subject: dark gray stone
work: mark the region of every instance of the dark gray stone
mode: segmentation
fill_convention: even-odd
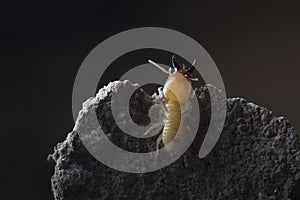
[[[210,119],[210,101],[207,87],[213,86],[204,86],[197,94],[200,103],[201,115],[200,127],[196,138],[189,149],[183,156],[169,166],[154,172],[139,174],[124,173],[107,167],[92,157],[83,145],[76,131],[70,132],[64,142],[58,144],[54,149],[54,153],[49,156],[49,161],[55,162],[55,172],[51,180],[54,199],[199,199],[297,199],[296,184],[299,188],[300,170],[300,145],[296,131],[290,124],[288,120],[282,117],[273,117],[270,111],[240,98],[228,98],[227,103],[227,115],[224,129],[217,144],[207,157],[200,160],[197,156]],[[111,115],[110,104],[111,92],[125,92],[128,88],[136,87],[127,82],[114,82],[100,90],[97,96],[86,101],[85,108],[81,113],[76,125],[84,122],[89,114],[96,112],[101,125],[112,142],[121,147],[130,151],[141,152],[153,151],[155,149],[156,137],[140,140],[123,133],[115,124]],[[145,125],[150,122],[147,112],[153,102],[142,90],[137,90],[132,98],[130,109],[133,120],[138,124]]]

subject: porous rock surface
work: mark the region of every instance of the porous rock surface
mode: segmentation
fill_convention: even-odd
[[[200,102],[201,117],[198,134],[189,149],[177,160],[169,166],[153,172],[137,174],[121,172],[110,168],[95,159],[85,148],[76,131],[72,131],[63,142],[58,144],[54,149],[54,153],[47,159],[55,164],[54,174],[51,180],[53,193],[55,199],[163,199],[243,199],[297,199],[298,195],[296,187],[299,187],[300,171],[300,145],[296,131],[291,125],[288,120],[282,117],[274,117],[267,109],[249,102],[241,98],[227,98],[227,111],[225,125],[220,138],[211,152],[203,160],[197,157],[202,142],[210,120],[210,100],[208,90],[208,85],[201,88],[196,95]],[[123,133],[116,125],[111,114],[111,93],[116,92],[126,92],[128,88],[138,88],[127,81],[115,81],[100,90],[96,97],[88,99],[84,104],[75,126],[79,126],[88,119],[88,115],[96,114],[100,124],[105,133],[113,143],[127,150],[138,152],[153,151],[156,141],[155,137],[140,142],[133,137]],[[141,125],[149,124],[148,110],[153,103],[151,98],[139,88],[131,98],[130,111],[135,122]],[[211,95],[217,95],[218,90],[214,88],[216,92]]]

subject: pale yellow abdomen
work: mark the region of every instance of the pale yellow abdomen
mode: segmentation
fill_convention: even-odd
[[[162,134],[162,140],[164,145],[166,145],[171,141],[173,140],[177,133],[179,128],[181,117],[181,110],[178,101],[168,101],[166,104],[167,111],[166,112],[166,117]]]
[[[162,140],[166,151],[171,154],[178,152],[178,151],[182,145],[176,141],[170,143],[175,137],[178,133],[181,121],[181,106],[183,106],[190,101],[191,89],[191,81],[182,75],[182,73],[177,72],[170,76],[167,80],[164,86],[163,90],[163,94],[166,101],[166,116],[164,124],[164,128],[162,134]]]

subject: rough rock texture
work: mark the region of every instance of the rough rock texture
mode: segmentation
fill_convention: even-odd
[[[200,127],[196,138],[186,153],[169,166],[154,172],[139,174],[126,173],[114,170],[104,165],[91,156],[82,143],[76,131],[71,132],[64,141],[56,146],[53,154],[49,156],[49,161],[55,162],[55,172],[51,180],[53,193],[56,199],[290,199],[300,198],[295,187],[299,187],[300,171],[300,144],[295,130],[290,124],[288,120],[282,117],[273,117],[270,111],[240,98],[231,98],[227,100],[227,116],[224,129],[218,143],[205,159],[199,159],[197,155],[202,141],[210,119],[210,101],[207,87],[213,86],[204,86],[197,94],[200,103],[201,115]],[[129,88],[136,87],[127,82],[114,82],[100,90],[97,96],[86,101],[82,112],[77,123],[82,123],[88,114],[96,112],[101,125],[112,142],[125,149],[137,152],[152,151],[155,145],[156,137],[146,140],[138,140],[120,131],[114,123],[110,109],[111,92],[124,92]],[[132,118],[139,124],[147,124],[148,117],[147,110],[153,103],[150,98],[141,90],[139,90],[133,95],[130,107]]]

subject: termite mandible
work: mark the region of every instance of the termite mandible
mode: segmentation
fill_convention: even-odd
[[[165,113],[165,117],[163,130],[161,134],[157,140],[156,149],[158,150],[160,144],[162,141],[164,145],[167,152],[172,155],[174,150],[173,147],[166,148],[168,143],[172,141],[176,135],[179,129],[180,124],[182,115],[181,110],[181,106],[186,105],[194,95],[192,92],[192,81],[196,81],[199,79],[191,77],[191,73],[195,68],[196,59],[191,66],[185,67],[180,67],[176,62],[175,54],[172,57],[172,65],[169,69],[169,71],[166,70],[158,64],[151,60],[147,61],[152,64],[158,68],[165,73],[170,74],[166,81],[162,89],[161,86],[158,90],[160,103],[161,103],[164,109]]]

